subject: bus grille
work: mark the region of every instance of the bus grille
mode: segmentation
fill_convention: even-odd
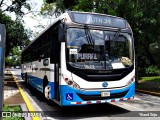
[[[81,99],[85,101],[94,100],[101,100],[110,99],[121,98],[125,96],[127,94],[128,90],[124,92],[111,94],[109,97],[101,97],[101,95],[85,95],[77,93],[77,94]]]

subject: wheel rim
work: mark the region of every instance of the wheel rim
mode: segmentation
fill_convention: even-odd
[[[45,85],[44,93],[46,98],[49,99],[50,87],[48,84],[46,87]]]

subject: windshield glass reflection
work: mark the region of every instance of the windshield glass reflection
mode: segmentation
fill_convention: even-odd
[[[130,35],[126,33],[120,33],[108,31],[96,30],[91,30],[87,28],[83,29],[75,28],[69,28],[67,31],[67,50],[66,54],[67,58],[67,62],[72,66],[77,68],[86,69],[92,69],[107,70],[124,68],[129,67],[133,64],[132,55],[132,41]]]

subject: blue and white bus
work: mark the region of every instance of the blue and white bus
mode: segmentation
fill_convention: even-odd
[[[84,12],[68,11],[55,20],[52,25],[51,25],[34,40],[33,40],[31,44],[24,49],[22,53],[22,77],[25,81],[26,84],[29,84],[35,88],[43,93],[46,98],[54,101],[62,106],[83,105],[94,104],[127,100],[134,98],[135,90],[135,62],[134,47],[133,34],[131,29],[128,23],[125,19],[118,17],[104,14]]]

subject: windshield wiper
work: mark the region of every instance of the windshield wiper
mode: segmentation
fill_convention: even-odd
[[[118,29],[117,33],[116,31],[112,39],[109,39],[110,47],[110,53],[114,54],[114,48],[117,40],[120,34],[121,30],[122,29]]]
[[[84,26],[84,27],[87,39],[88,43],[94,46],[94,42],[91,34],[89,29],[87,25]]]
[[[112,41],[116,41],[118,38],[120,34],[121,30],[122,29],[118,29],[118,30],[114,35],[112,39]]]

